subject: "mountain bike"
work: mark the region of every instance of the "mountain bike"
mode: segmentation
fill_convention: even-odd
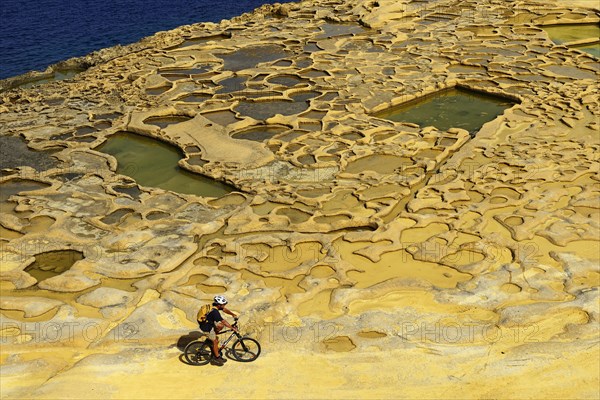
[[[231,332],[231,335],[219,346],[219,353],[235,338],[231,347],[226,350],[226,355],[231,356],[236,360],[242,362],[250,362],[257,359],[261,351],[261,347],[258,341],[249,337],[240,335],[239,333],[231,329],[227,329],[216,334],[221,335]],[[204,340],[195,340],[191,342],[185,347],[184,356],[188,363],[194,365],[205,365],[209,363],[213,357],[212,350],[213,344],[211,339],[207,338]],[[237,329],[238,327],[237,318],[232,326]]]

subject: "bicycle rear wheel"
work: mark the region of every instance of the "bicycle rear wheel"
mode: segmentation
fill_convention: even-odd
[[[211,345],[204,341],[193,341],[187,345],[184,351],[184,355],[189,364],[196,365],[198,366],[208,364],[212,356]]]
[[[244,337],[237,340],[233,345],[231,349],[231,353],[237,361],[244,362],[250,362],[255,360],[260,355],[261,349],[259,342],[251,338]]]

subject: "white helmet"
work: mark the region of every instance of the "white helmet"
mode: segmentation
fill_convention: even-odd
[[[224,296],[220,295],[218,295],[214,297],[214,302],[217,304],[221,305],[225,305],[229,302],[227,300]]]

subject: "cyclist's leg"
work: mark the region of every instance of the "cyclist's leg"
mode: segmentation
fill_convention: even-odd
[[[216,340],[213,340],[213,355],[215,358],[219,358],[220,354],[219,353],[219,346],[218,339],[214,339]]]
[[[226,326],[222,323],[220,322],[216,322],[218,323],[215,323],[215,330],[216,334],[217,334],[222,331],[222,329]],[[218,338],[217,340],[217,344],[215,348],[215,354],[219,354],[218,355],[217,357],[222,358],[222,355],[220,349],[218,345]]]
[[[213,347],[213,356],[218,358],[219,354],[218,338],[217,336],[214,328],[209,332],[208,333],[208,338],[212,341]]]

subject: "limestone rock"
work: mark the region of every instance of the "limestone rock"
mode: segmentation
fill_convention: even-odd
[[[78,303],[93,307],[101,308],[122,305],[129,303],[135,296],[135,294],[127,291],[105,287],[100,287],[77,298]]]
[[[101,282],[97,279],[90,278],[82,274],[72,271],[68,271],[63,274],[46,279],[38,283],[38,286],[42,289],[59,292],[78,292],[97,285]]]
[[[29,318],[36,317],[46,313],[64,304],[62,301],[40,297],[25,297],[3,296],[0,299],[0,309],[5,310],[15,310],[24,312],[24,317]]]

